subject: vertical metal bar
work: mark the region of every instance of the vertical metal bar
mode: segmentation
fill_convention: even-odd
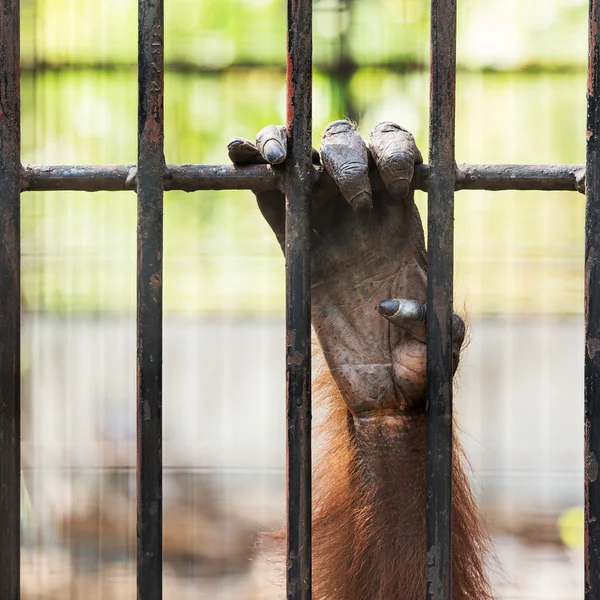
[[[138,153],[137,180],[138,220],[137,363],[137,592],[139,600],[159,600],[162,596],[162,287],[164,154],[163,109],[164,68],[163,47],[163,0],[139,0],[138,63]]]
[[[0,5],[0,540],[0,599],[15,600],[19,598],[20,576],[20,187],[21,183],[20,144],[20,9],[19,0],[4,0]]]
[[[312,118],[312,0],[288,0],[287,65],[287,124],[289,140],[286,179],[286,225],[285,246],[286,268],[286,335],[287,405],[287,475],[288,483],[287,498],[288,504],[287,537],[287,600],[310,600],[312,596],[311,555],[311,370],[310,261],[310,212],[312,168],[311,152]]]
[[[453,229],[455,173],[454,141],[455,127],[456,27],[456,0],[432,0],[431,6],[430,144],[430,173],[428,197],[427,388],[427,452],[426,475],[427,504],[426,513],[427,583],[426,597],[430,600],[449,600],[451,596],[452,461],[452,325],[453,303]]]
[[[600,243],[600,0],[589,0],[589,51],[587,107],[587,126],[585,248],[585,389],[584,394],[585,480],[585,600],[600,600],[600,483],[598,479],[598,458],[600,454],[600,351]]]

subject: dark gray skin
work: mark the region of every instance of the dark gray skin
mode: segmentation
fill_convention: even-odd
[[[356,424],[367,420],[421,413],[425,410],[426,360],[425,306],[427,285],[427,265],[423,229],[410,184],[415,166],[423,160],[411,134],[395,123],[384,122],[373,128],[368,149],[355,127],[347,121],[333,121],[323,132],[320,155],[315,152],[315,162],[319,162],[337,184],[337,190],[316,187],[313,194],[312,217],[312,314],[314,329],[333,377]],[[277,166],[286,160],[287,139],[284,127],[270,126],[260,131],[255,144],[241,138],[233,138],[228,145],[229,156],[235,164],[266,162]],[[256,195],[260,210],[283,247],[285,197],[277,191]],[[465,333],[464,322],[455,314],[453,331],[455,368]],[[377,169],[386,188],[372,192],[368,175],[370,167]]]

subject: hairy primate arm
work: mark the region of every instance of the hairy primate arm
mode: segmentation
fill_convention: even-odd
[[[426,312],[427,264],[423,230],[410,185],[415,165],[423,160],[411,133],[391,122],[381,123],[373,129],[368,148],[351,122],[335,121],[325,129],[318,161],[336,183],[336,189],[317,187],[313,193],[311,255],[312,314],[314,329],[324,361],[324,379],[314,385],[320,400],[315,409],[325,411],[320,429],[324,443],[314,474],[313,537],[313,576],[315,600],[420,600],[425,594],[426,551],[425,530],[425,458]],[[462,464],[462,451],[455,445],[452,543],[453,547],[453,600],[488,600],[491,596],[484,569],[488,545]],[[239,137],[229,143],[229,153],[234,163],[267,162],[278,166],[286,157],[287,138],[284,128],[271,126],[258,133],[256,145]],[[283,248],[285,237],[285,198],[278,192],[257,195],[258,206]],[[464,322],[455,314],[453,321],[453,355],[456,368],[465,331]],[[382,189],[371,190],[369,168],[376,168],[383,183]]]
[[[313,530],[315,599],[326,600],[337,598],[358,598],[368,600],[418,600],[424,597],[426,556],[425,535],[425,419],[423,414],[401,419],[393,417],[355,421],[346,410],[342,397],[328,373],[324,372],[315,383],[316,410],[325,411],[322,435],[325,449],[315,467],[314,523]],[[453,477],[453,600],[488,600],[493,597],[486,574],[486,561],[490,556],[490,544],[471,493],[460,446],[455,443]]]

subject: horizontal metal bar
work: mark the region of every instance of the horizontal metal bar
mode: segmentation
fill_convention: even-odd
[[[457,165],[455,190],[518,190],[573,191],[585,193],[585,165],[580,165],[463,164]],[[256,191],[275,189],[284,190],[285,170],[267,165],[252,165],[248,166],[179,164],[165,166],[165,190],[181,190],[189,192],[201,190],[250,189]],[[24,165],[21,191],[120,191],[136,189],[136,173],[134,165]],[[413,187],[423,191],[428,191],[429,165],[421,164],[415,170]],[[315,181],[318,186],[334,186],[331,178],[315,166]],[[371,170],[370,177],[374,189],[378,189],[383,185],[376,171]]]
[[[165,72],[186,75],[219,75],[228,73],[261,71],[279,74],[285,73],[285,67],[281,62],[272,62],[253,60],[238,61],[224,65],[200,63],[184,60],[172,60],[165,63]],[[415,73],[426,73],[430,69],[426,61],[393,59],[385,62],[363,60],[359,63],[346,60],[342,63],[335,62],[331,64],[319,60],[314,66],[314,71],[327,77],[344,76],[360,70],[376,69],[396,74]],[[21,73],[92,71],[117,72],[134,72],[138,69],[136,63],[111,61],[68,61],[36,59],[21,63]],[[579,64],[567,63],[555,64],[541,61],[536,63],[530,62],[517,66],[503,68],[490,65],[479,67],[462,64],[457,64],[457,73],[493,75],[498,74],[553,74],[560,75],[585,73],[585,67]]]
[[[62,165],[60,166],[23,166],[22,191],[113,191],[136,190],[137,182],[136,165]],[[267,165],[256,165],[241,167],[226,165],[203,165],[182,164],[178,165],[167,165],[165,172],[164,190],[181,190],[189,192],[201,190],[250,189],[259,191],[282,188],[284,176]]]

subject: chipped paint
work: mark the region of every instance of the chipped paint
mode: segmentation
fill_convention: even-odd
[[[600,340],[595,338],[591,338],[586,340],[586,347],[588,356],[593,360],[595,357],[596,353],[600,348]]]
[[[598,474],[598,463],[595,454],[589,451],[585,453],[585,462],[584,460],[585,468],[585,472],[586,476],[591,482],[595,482],[597,478]],[[591,519],[590,522],[594,522]]]

